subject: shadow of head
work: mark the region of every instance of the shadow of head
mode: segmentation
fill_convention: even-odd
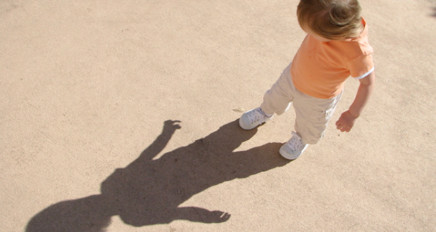
[[[65,201],[54,204],[45,209],[33,217],[27,225],[26,232],[59,232],[63,231],[80,232],[78,231],[87,232],[104,232],[106,227],[109,226],[111,219],[110,213],[112,210],[107,209],[107,205],[104,198],[100,195],[93,195],[91,196],[79,199]]]

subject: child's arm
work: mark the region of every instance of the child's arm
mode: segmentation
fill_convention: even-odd
[[[366,77],[360,80],[360,85],[355,98],[352,104],[349,109],[342,114],[339,119],[336,123],[337,129],[343,132],[348,132],[353,128],[354,122],[360,115],[370,96],[373,90],[374,86],[375,76],[374,71]]]

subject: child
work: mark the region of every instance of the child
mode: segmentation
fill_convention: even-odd
[[[361,10],[358,0],[301,0],[297,9],[297,15],[300,26],[307,34],[292,62],[283,72],[278,80],[264,96],[263,102],[259,107],[244,113],[239,120],[240,127],[248,131],[268,121],[275,114],[279,115],[285,112],[292,102],[296,113],[295,128],[296,132],[292,132],[292,138],[280,148],[279,153],[285,158],[292,160],[297,158],[311,144],[317,143],[324,133],[327,124],[332,115],[341,96],[345,80],[350,76],[361,82],[354,100],[349,109],[342,114],[336,123],[337,129],[343,132],[349,132],[355,121],[360,115],[372,91],[375,77],[372,57],[373,49],[369,44],[367,36],[368,30],[365,20],[360,15]]]

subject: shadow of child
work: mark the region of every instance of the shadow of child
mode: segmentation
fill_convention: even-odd
[[[174,220],[186,220],[205,223],[217,223],[226,221],[230,218],[230,214],[217,210],[209,210],[199,207],[181,207],[179,206],[193,196],[212,186],[237,178],[243,178],[284,165],[290,162],[276,155],[280,145],[279,143],[271,143],[245,151],[233,152],[241,143],[253,137],[257,130],[245,131],[239,128],[237,120],[225,125],[206,137],[198,140],[187,146],[178,148],[165,154],[158,159],[154,159],[164,148],[176,130],[180,128],[179,121],[167,120],[164,124],[163,131],[150,146],[143,151],[137,159],[124,168],[116,169],[101,185],[101,194],[79,199],[57,203],[45,209],[32,218],[27,227],[26,232],[47,231],[80,231],[87,232],[102,231],[109,225],[111,216],[118,215],[127,224],[139,227],[140,226],[168,223]]]

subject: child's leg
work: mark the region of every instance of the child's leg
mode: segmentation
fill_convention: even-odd
[[[265,93],[261,107],[262,111],[266,113],[267,115],[271,115],[275,113],[279,115],[285,112],[288,108],[293,99],[293,93],[295,89],[292,83],[290,72],[291,63],[282,73],[281,75],[274,85]]]
[[[302,142],[306,144],[314,144],[318,142],[320,138],[322,138],[327,125],[332,115],[341,96],[341,95],[335,97],[331,99],[320,99],[309,96],[302,93],[298,92],[294,100],[294,106],[296,114],[295,129],[302,139]]]

